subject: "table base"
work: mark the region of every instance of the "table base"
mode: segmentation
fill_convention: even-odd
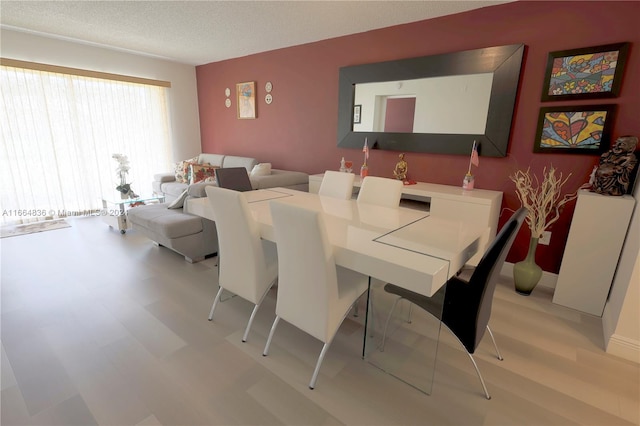
[[[426,394],[431,394],[432,390],[441,325],[441,320],[403,299],[396,303],[390,319],[389,314],[398,297],[384,291],[384,283],[378,280],[371,279],[368,297],[363,356],[369,363],[386,372]]]

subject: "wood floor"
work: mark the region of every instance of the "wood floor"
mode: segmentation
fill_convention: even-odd
[[[240,341],[252,306],[236,296],[221,303],[212,323],[206,320],[216,289],[216,258],[191,265],[178,255],[151,242],[133,230],[122,236],[95,217],[71,219],[71,228],[1,239],[1,425],[280,425],[622,425],[639,423],[640,366],[604,353],[601,320],[551,303],[550,291],[539,287],[529,298],[515,294],[507,276],[496,291],[491,325],[505,361],[498,361],[487,335],[475,354],[493,398],[486,401],[470,361],[447,331],[441,333],[433,393],[428,396],[361,360],[362,326],[353,316],[345,321],[325,360],[315,391],[307,388],[321,343],[281,321],[268,357],[260,356],[274,315],[275,289],[268,297],[258,314],[247,344]]]

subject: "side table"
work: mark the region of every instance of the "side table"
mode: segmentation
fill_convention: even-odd
[[[128,209],[133,208],[141,203],[144,204],[153,203],[161,203],[165,201],[165,197],[156,195],[142,196],[132,199],[125,199],[119,198],[121,193],[116,193],[108,198],[102,198],[103,209],[100,213],[104,222],[108,224],[111,228],[115,228],[119,230],[121,234],[125,234],[126,230],[130,228],[129,224],[126,218],[126,213]]]

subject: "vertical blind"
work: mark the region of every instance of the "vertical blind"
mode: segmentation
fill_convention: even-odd
[[[132,190],[141,195],[151,192],[151,184],[154,174],[169,169],[171,161],[170,134],[166,87],[9,66],[0,66],[0,125],[2,146],[0,150],[1,202],[2,223],[23,222],[40,218],[44,212],[54,216],[100,210],[103,198],[111,199],[119,196],[115,189],[119,182],[116,172],[118,162],[111,156],[116,153],[128,156],[131,168],[128,177]]]

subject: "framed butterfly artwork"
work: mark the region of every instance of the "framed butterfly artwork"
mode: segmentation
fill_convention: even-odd
[[[618,96],[622,82],[622,76],[628,52],[629,42],[552,52],[549,53],[541,101],[551,101],[612,98]]]
[[[616,107],[613,103],[608,105],[546,107],[540,109],[537,132],[533,151],[537,153],[563,153],[601,155],[609,148],[610,140],[610,130],[612,126]]]

